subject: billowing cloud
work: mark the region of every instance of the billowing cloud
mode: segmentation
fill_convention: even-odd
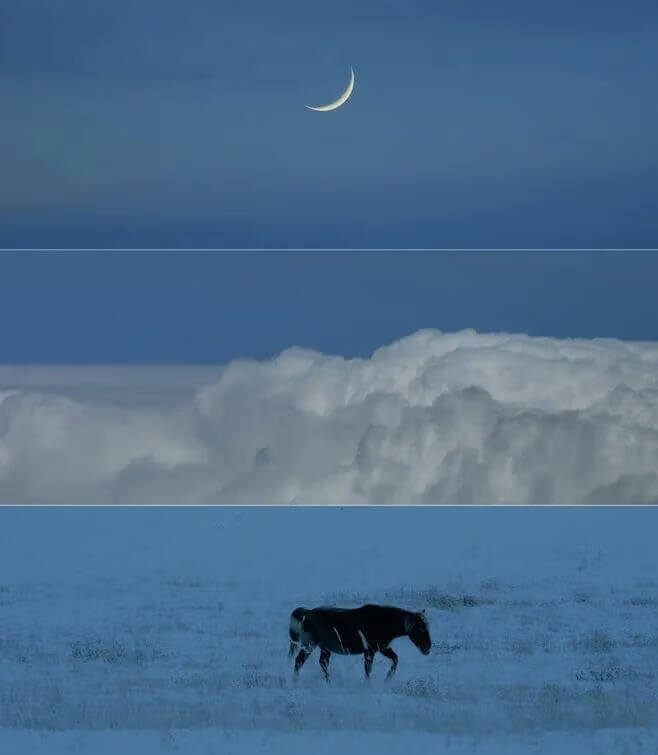
[[[349,359],[293,348],[268,361],[235,361],[222,368],[0,368],[0,499],[2,503],[149,504],[630,504],[658,503],[658,344],[599,340],[565,340],[467,331],[451,334],[423,330],[375,352],[370,359]]]

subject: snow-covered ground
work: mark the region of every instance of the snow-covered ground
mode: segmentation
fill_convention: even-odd
[[[492,753],[646,753],[658,750],[658,548],[658,508],[283,508],[8,508],[0,509],[0,751],[8,753],[265,753],[407,752]],[[371,681],[364,681],[361,657],[331,657],[332,684],[324,684],[315,654],[294,681],[288,656],[288,614],[296,605],[357,605],[365,601],[385,602],[428,611],[434,645],[430,656],[422,656],[406,638],[393,642],[401,660],[396,678],[386,683],[387,660],[377,655]]]

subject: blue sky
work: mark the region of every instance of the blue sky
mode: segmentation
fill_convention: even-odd
[[[658,340],[658,306],[654,288],[658,275],[658,253],[646,252],[298,252],[238,252],[134,252],[0,253],[0,361],[4,363],[223,363],[237,357],[267,358],[293,345],[349,356],[367,356],[376,349],[422,328],[518,332],[540,336]]]
[[[0,247],[658,247],[658,97],[658,5],[647,0],[625,5],[610,0],[539,3],[504,0],[313,2],[298,0],[229,2],[154,0],[113,2],[9,0],[0,6],[0,150]],[[241,356],[265,358],[293,344],[345,355],[365,355],[420,328],[500,330],[559,337],[610,336],[627,339],[657,339],[658,310],[652,284],[658,277],[658,258],[646,253],[506,253],[372,254],[350,252],[239,254],[18,254],[0,253],[0,360],[4,363],[215,363]],[[354,97],[336,113],[313,113],[303,106],[333,100],[345,87],[351,64],[357,75]]]
[[[612,0],[530,3],[520,0],[388,0],[320,3],[301,0],[227,2],[155,0],[90,3],[85,0],[7,0],[0,9],[0,143],[3,153],[0,180],[0,245],[7,247],[173,246],[234,247],[657,246],[658,134],[658,6],[651,0],[623,4]],[[358,79],[352,101],[335,113],[313,113],[302,106],[334,99],[345,85],[352,64]]]

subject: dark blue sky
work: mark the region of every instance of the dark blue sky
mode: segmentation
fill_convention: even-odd
[[[371,0],[334,2],[247,0],[237,2],[152,0],[91,3],[86,0],[8,0],[0,5],[0,247],[658,247],[658,6],[655,2],[484,0]],[[376,254],[335,252],[323,254],[0,254],[0,362],[224,362],[236,356],[266,357],[294,344],[349,355],[363,355],[421,327],[519,331],[539,335],[658,339],[658,309],[652,283],[658,278],[658,258],[649,254],[501,253]],[[357,76],[353,99],[335,113],[313,113],[302,106],[333,100],[345,87],[352,64]]]
[[[423,327],[449,331],[467,328],[562,337],[610,337],[658,340],[658,252],[419,253],[415,252],[248,252],[160,253],[133,252],[0,253],[0,363],[215,363],[241,356],[265,358],[293,344],[348,356],[366,356],[377,348]]]
[[[91,3],[86,0],[5,0],[0,6],[0,165],[0,245],[6,247],[182,246],[233,247],[658,246],[658,149],[658,4],[653,0],[557,0],[535,3],[524,0],[335,0],[243,0],[239,2],[151,0]],[[346,84],[351,64],[357,73],[354,97],[335,113],[313,113],[302,106],[334,99]]]

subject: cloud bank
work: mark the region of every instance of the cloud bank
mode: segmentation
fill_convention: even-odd
[[[426,329],[378,350],[368,359],[347,359],[292,347],[269,361],[235,361],[222,368],[126,367],[0,368],[0,502],[6,504],[638,504],[658,503],[658,344],[606,340],[562,340],[505,334],[447,333]]]

